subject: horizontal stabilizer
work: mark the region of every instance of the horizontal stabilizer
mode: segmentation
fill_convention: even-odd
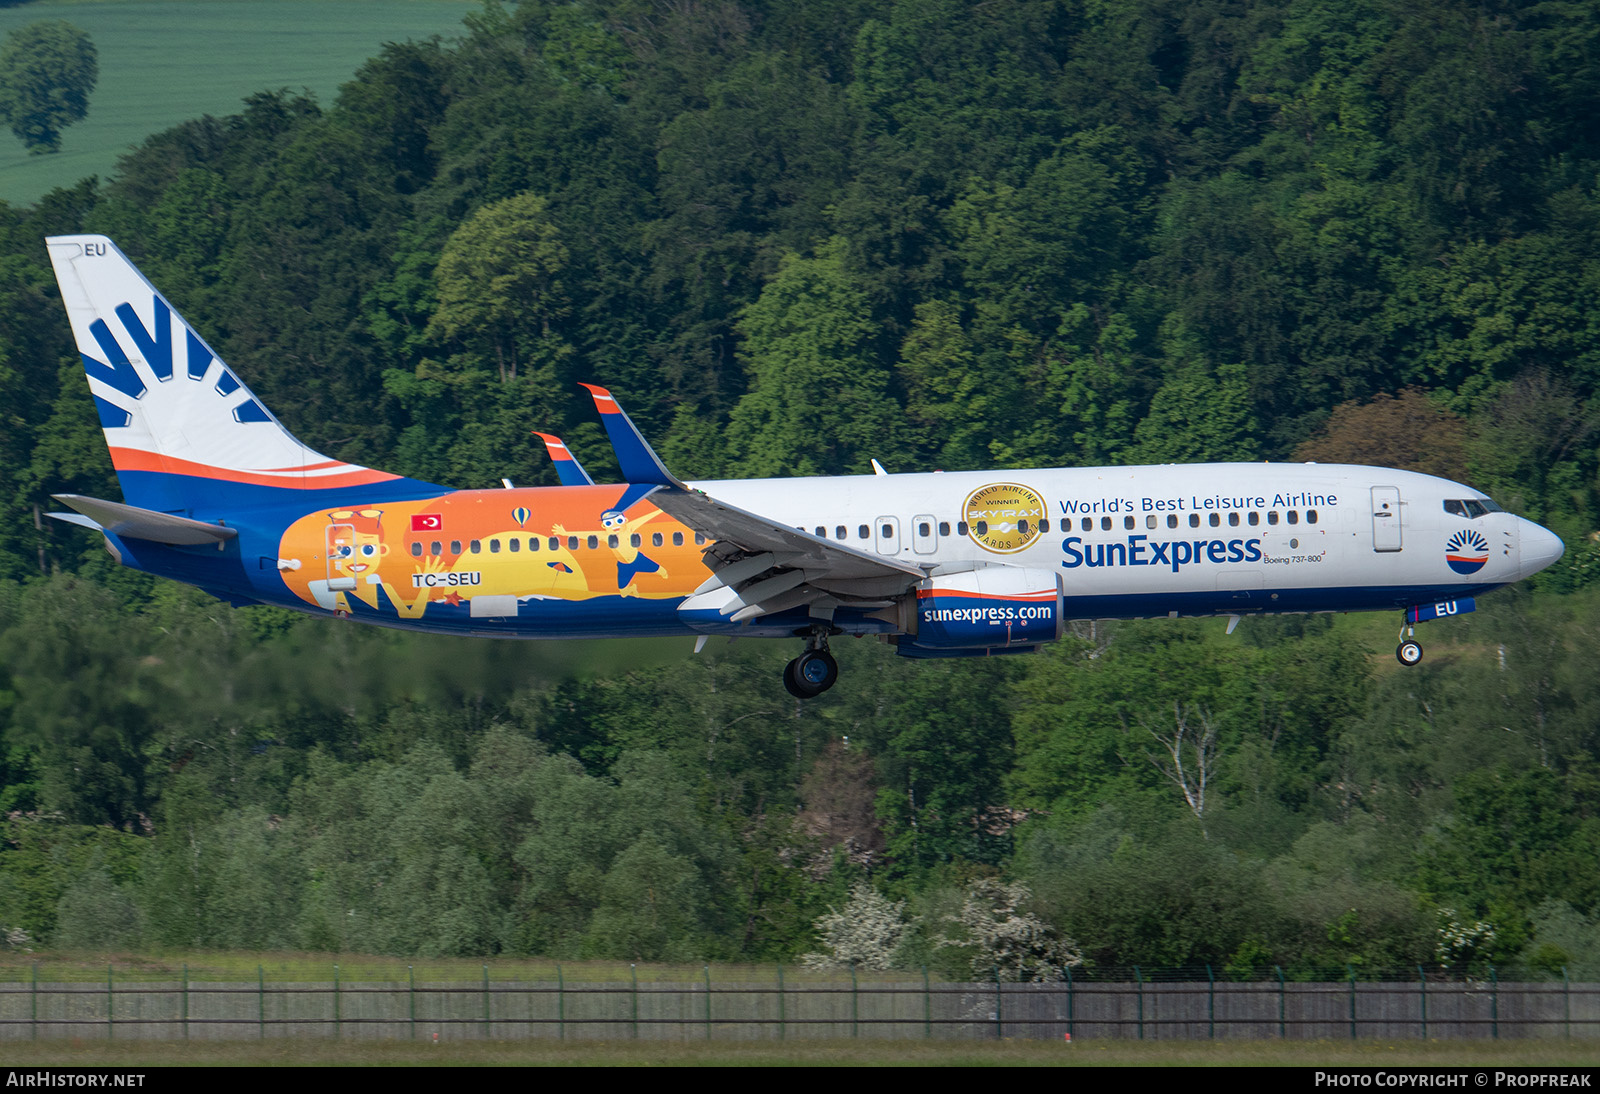
[[[239,535],[235,528],[139,508],[121,503],[77,495],[52,496],[88,518],[88,522],[71,514],[49,514],[55,518],[109,532],[119,536],[173,545],[199,545],[225,542]]]

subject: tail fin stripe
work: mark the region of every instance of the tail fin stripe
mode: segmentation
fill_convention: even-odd
[[[154,339],[146,330],[133,308],[126,302],[116,306],[115,313],[119,318],[148,365],[160,381],[171,380],[173,372],[173,344],[170,311],[158,295],[154,300],[154,324],[156,333]]]
[[[272,419],[257,400],[251,399],[235,408],[233,414],[235,420],[241,423],[271,422]]]
[[[125,395],[135,399],[142,397],[147,388],[104,321],[96,318],[90,326],[91,333],[109,361],[109,365],[83,354],[85,369],[92,378],[97,379]]]
[[[216,384],[216,389],[219,394],[225,396],[230,394],[241,386],[238,379],[224,367]]]
[[[187,360],[187,373],[190,378],[197,381],[203,380],[214,356],[210,350],[193,331],[186,330]]]
[[[97,395],[92,395],[102,428],[120,428],[129,426],[131,422],[131,413],[103,399]]]

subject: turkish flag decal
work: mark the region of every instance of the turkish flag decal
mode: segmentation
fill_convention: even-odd
[[[434,532],[442,530],[442,515],[426,513],[413,515],[411,519],[411,530],[415,532]]]

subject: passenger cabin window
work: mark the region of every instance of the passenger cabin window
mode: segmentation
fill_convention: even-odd
[[[1176,529],[1179,525],[1179,521],[1176,514],[1168,514],[1166,520],[1166,524],[1169,529]]]
[[[642,546],[642,538],[640,534],[635,533],[630,536],[630,546],[637,548]]]
[[[569,536],[567,540],[567,546],[568,550],[576,551],[579,546],[579,537],[575,536]]]
[[[1279,515],[1277,511],[1269,511],[1267,515],[1267,522],[1269,526],[1276,526],[1279,522]]]
[[[1026,518],[1018,520],[1018,531],[1023,535],[1028,535],[1030,530],[1030,523]]]
[[[957,534],[964,537],[969,534],[968,524],[965,521],[957,522]]]
[[[1113,526],[1111,517],[1106,516],[1101,519],[1101,529],[1104,531],[1110,531]]]
[[[864,540],[870,538],[870,529],[868,525],[864,524],[858,526],[858,538]]]
[[[1135,518],[1131,515],[1124,516],[1124,528],[1128,530],[1133,530],[1136,526]]]
[[[932,536],[932,525],[928,522],[919,522],[918,527],[918,535],[925,538]],[[821,534],[820,528],[818,533]]]
[[[1082,531],[1088,532],[1093,530],[1094,523],[1091,517],[1083,517],[1081,521],[1080,527]]]
[[[1306,520],[1308,524],[1316,524],[1318,521],[1318,515],[1316,510],[1308,510],[1306,516]]]
[[[450,549],[450,553],[454,555],[459,555],[461,552],[461,541],[451,541]]]
[[[974,525],[975,532],[979,537],[986,535],[988,531],[988,526],[986,521],[977,521]]]
[[[551,551],[555,551],[560,549],[560,539],[555,536],[550,536],[548,542],[548,546]]]
[[[816,526],[813,533],[819,538],[826,538],[826,529],[822,526]]]
[[[1248,524],[1253,527],[1260,525],[1260,514],[1252,510],[1248,515]]]
[[[1042,518],[1039,523],[1039,527],[1042,534],[1047,534],[1050,530],[1050,522],[1048,518]]]
[[[1201,520],[1199,515],[1192,512],[1189,516],[1189,523],[1190,527],[1198,528],[1201,524]]]
[[[607,539],[607,544],[608,548],[616,548],[620,546],[619,538],[614,534],[608,534]]]
[[[947,522],[939,522],[939,534],[946,537],[950,535],[950,524]]]
[[[593,550],[598,549],[598,537],[595,535],[589,535],[587,538],[587,545],[588,549]]]
[[[540,537],[536,536],[530,536],[528,540],[528,547],[530,551],[535,552],[540,551]]]
[[[1220,514],[1216,512],[1213,512],[1209,514],[1208,522],[1211,527],[1219,527],[1221,523]]]
[[[1298,515],[1297,511],[1291,510],[1286,512],[1287,523],[1290,525],[1296,525],[1298,522]]]
[[[482,545],[480,540],[475,539],[470,542],[470,552],[476,554],[481,553],[481,549]]]
[[[652,546],[659,547],[663,545],[664,541],[662,533],[658,532],[652,534]]]
[[[420,541],[414,541],[411,545],[411,554],[415,557],[420,557],[423,553],[423,548]]]
[[[846,526],[840,525],[835,527],[834,539],[841,541],[847,539],[847,530]]]
[[[684,537],[682,532],[674,532],[672,535],[673,546],[682,546],[684,542]]]
[[[706,537],[702,534],[697,532],[694,536],[694,543],[697,545],[703,545],[707,542]]]
[[[1149,529],[1155,529],[1157,526],[1157,520],[1154,514],[1149,514],[1146,519],[1146,527]]]
[[[1228,522],[1231,527],[1236,527],[1240,525],[1240,516],[1238,512],[1230,512],[1228,516]]]
[[[437,557],[442,555],[442,543],[439,541],[432,541],[429,546],[429,553],[433,556]]]

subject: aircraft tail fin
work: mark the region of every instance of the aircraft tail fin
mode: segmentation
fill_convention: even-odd
[[[231,507],[283,496],[278,492],[337,489],[348,499],[350,490],[384,484],[385,491],[410,480],[324,456],[301,443],[280,423],[121,251],[105,236],[81,235],[48,238],[47,247],[126,503],[155,513]]]
[[[554,464],[560,481],[563,486],[586,485],[594,485],[593,480],[560,438],[555,435],[534,431],[534,435],[543,441]]]
[[[584,383],[583,387],[589,390],[601,415],[603,424],[614,449],[625,481],[631,484],[653,484],[687,489],[683,483],[669,471],[608,390],[596,385]]]

